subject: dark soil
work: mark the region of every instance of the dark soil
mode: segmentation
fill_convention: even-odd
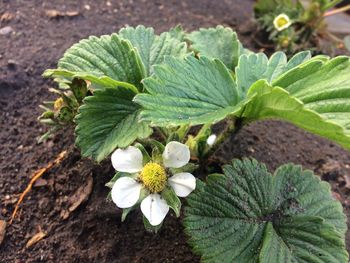
[[[105,201],[108,190],[104,185],[112,176],[114,172],[108,160],[98,165],[86,159],[81,159],[78,150],[73,148],[73,132],[69,129],[60,133],[44,144],[37,144],[36,140],[46,129],[36,121],[40,111],[38,106],[42,101],[53,97],[47,89],[54,84],[41,78],[41,73],[47,68],[54,68],[58,59],[68,47],[82,38],[92,35],[109,34],[126,25],[142,24],[154,27],[158,33],[180,23],[188,30],[222,24],[233,27],[241,33],[240,28],[251,20],[251,1],[226,0],[176,1],[119,0],[111,1],[70,1],[0,0],[0,18],[5,12],[10,13],[0,23],[0,28],[11,26],[11,34],[0,36],[0,219],[9,220],[20,193],[25,189],[33,172],[49,163],[63,150],[67,149],[70,153],[59,166],[52,169],[39,180],[25,199],[13,224],[7,227],[6,237],[0,247],[0,262],[196,262],[200,259],[192,254],[180,221],[172,215],[167,217],[160,232],[155,235],[145,232],[139,212],[131,213],[124,224],[120,222],[120,212],[112,203]],[[251,156],[265,163],[271,170],[287,162],[293,162],[314,170],[332,185],[335,197],[342,201],[345,210],[348,215],[350,204],[348,199],[350,174],[350,154],[329,141],[316,137],[289,124],[276,121],[256,123],[244,128],[235,139],[227,142],[217,154],[227,161],[244,156]],[[74,195],[80,187],[87,184],[93,178],[93,190],[88,200],[71,213],[65,214]],[[77,11],[79,16],[52,18],[46,15],[46,10]],[[47,233],[47,237],[27,249],[26,242],[41,230]],[[248,35],[240,35],[243,44],[254,49]]]

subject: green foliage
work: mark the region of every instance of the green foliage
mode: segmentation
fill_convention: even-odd
[[[203,56],[200,59],[190,56],[185,59],[178,59],[171,57],[167,57],[163,65],[156,66],[154,69],[154,76],[144,80],[145,87],[149,94],[138,94],[134,100],[145,108],[142,113],[142,119],[146,121],[151,121],[152,125],[159,125],[163,126],[170,125],[188,124],[192,125],[206,123],[210,123],[218,121],[233,113],[240,108],[239,99],[241,95],[238,90],[231,74],[221,61],[217,60],[211,60]]]
[[[270,82],[282,74],[306,61],[310,59],[311,55],[309,51],[304,51],[294,55],[287,63],[287,56],[282,52],[277,52],[272,55],[270,59],[263,53],[244,55],[241,56],[236,70],[237,85],[241,91],[242,94],[246,95],[248,90],[254,82],[261,79],[265,79]]]
[[[132,101],[135,95],[134,91],[121,87],[114,88],[106,88],[102,90],[96,90],[93,96],[87,97],[84,101],[84,105],[79,108],[79,113],[76,118],[77,125],[76,130],[76,143],[81,149],[83,156],[91,156],[99,162],[112,152],[117,147],[125,147],[131,144],[138,138],[146,138],[153,132],[146,123],[139,121],[139,117],[140,107]]]
[[[250,122],[254,120],[271,119],[275,118],[288,121],[304,129],[319,135],[333,140],[342,145],[346,148],[350,148],[350,137],[346,125],[341,126],[342,119],[338,117],[339,124],[330,119],[325,115],[309,109],[300,100],[295,97],[290,95],[287,91],[279,87],[272,87],[264,80],[260,80],[253,85],[249,92],[249,96],[253,98],[246,106],[241,116],[245,119],[246,122]],[[333,110],[341,111],[341,109],[339,108]],[[339,115],[346,114],[346,113],[339,114]]]
[[[132,90],[137,93],[138,91],[137,87],[132,84],[126,82],[120,81],[118,81],[107,76],[101,76],[99,77],[92,74],[94,73],[74,72],[62,69],[49,69],[44,72],[43,76],[45,77],[49,77],[53,78],[58,81],[62,81],[62,78],[70,79],[79,78],[77,79],[82,79],[89,83],[89,90],[93,91],[97,89],[103,89],[107,87],[118,87],[116,86],[128,88]],[[70,81],[67,82],[70,83]]]
[[[177,218],[178,217],[180,216],[181,206],[181,202],[177,195],[175,193],[172,187],[166,187],[162,192],[162,198],[166,201],[169,206],[174,212]]]
[[[300,166],[290,164],[284,165],[277,169],[274,175],[270,174],[264,165],[254,160],[246,159],[242,161],[236,160],[230,165],[224,166],[224,174],[210,175],[207,179],[207,184],[195,190],[187,200],[188,204],[185,208],[185,230],[191,237],[190,242],[197,253],[202,255],[202,262],[259,262],[264,263],[295,262],[322,263],[335,262],[344,263],[348,262],[348,255],[345,248],[344,235],[347,228],[341,204],[332,198],[329,185],[323,182],[310,171],[303,171]]]
[[[153,28],[146,28],[143,26],[139,26],[135,28],[131,27],[124,28],[119,31],[119,35],[123,38],[129,40],[133,47],[138,50],[142,61],[146,71],[146,76],[149,76],[153,71],[152,67],[156,64],[161,64],[165,56],[170,55],[168,56],[182,57],[186,55],[187,51],[187,47],[185,42],[182,42],[175,37],[175,39],[170,32],[163,32],[160,36],[155,35]]]
[[[165,56],[184,57],[187,53],[187,44],[180,39],[181,32],[178,27],[170,33],[164,33],[159,36],[155,34],[153,29],[139,26],[135,28],[129,27],[120,30],[119,34],[115,34],[98,37],[92,37],[82,40],[68,49],[58,63],[58,68],[46,70],[43,76],[53,78],[63,87],[71,85],[73,79],[78,78],[87,82],[89,91],[94,94],[83,101],[83,106],[79,108],[79,114],[76,118],[76,143],[81,149],[83,156],[91,156],[99,162],[117,147],[125,147],[132,143],[139,138],[146,138],[151,134],[151,130],[146,123],[140,123],[139,116],[140,107],[131,101],[136,94],[143,91],[142,79],[150,75],[153,70],[153,65],[162,63]],[[71,121],[78,112],[77,107],[70,117]],[[78,97],[81,103],[82,98]],[[71,89],[73,93],[77,91]]]
[[[64,69],[64,70],[76,73],[86,73],[98,77],[107,76],[115,80],[130,83],[142,90],[141,81],[146,75],[145,67],[142,63],[138,51],[133,47],[131,43],[115,33],[111,35],[106,35],[99,37],[92,36],[87,39],[84,39],[67,50],[62,58],[58,61],[58,69]]]
[[[76,124],[76,143],[84,156],[93,158],[99,162],[108,156],[116,147],[123,148],[135,143],[144,155],[143,162],[152,161],[162,163],[165,142],[174,141],[186,143],[190,150],[192,160],[197,159],[201,166],[226,138],[244,124],[263,119],[281,119],[336,142],[350,149],[350,58],[342,56],[332,59],[325,56],[312,57],[309,51],[299,52],[289,60],[283,52],[277,52],[269,58],[261,53],[255,54],[243,48],[232,29],[221,27],[203,29],[187,34],[179,26],[157,36],[151,27],[124,28],[117,34],[86,39],[72,46],[59,61],[58,68],[45,71],[44,76],[53,78],[60,86],[53,91],[59,95],[59,99],[41,106],[45,111],[39,119],[55,128]],[[308,262],[312,263],[347,262],[348,255],[345,249],[344,236],[347,229],[341,205],[332,199],[329,186],[321,181],[310,172],[292,164],[281,166],[273,175],[268,172],[265,166],[253,160],[243,160],[224,167],[224,174],[209,175],[206,183],[197,180],[195,192],[189,197],[186,213],[185,225],[195,251],[201,255],[204,262]],[[160,193],[178,218],[181,210],[181,201],[169,185]],[[298,1],[284,0],[267,0],[256,3],[260,13],[271,11],[277,3],[283,2],[287,6],[301,5]],[[212,125],[220,121],[226,122],[226,127],[218,133],[215,142],[209,145],[206,139],[212,134]],[[190,163],[182,167],[166,169],[167,173],[193,172],[199,165]],[[123,210],[122,221],[150,193],[144,188],[136,204]],[[106,186],[112,187],[117,179],[123,176],[138,178],[139,174],[117,173]],[[147,230],[157,232],[161,225],[155,227],[144,217],[144,224]],[[155,130],[161,141],[149,138],[153,132],[152,126],[157,126]],[[331,2],[324,0],[319,8],[325,8]],[[194,125],[202,125],[200,129],[190,129]]]
[[[254,6],[254,12],[258,27],[269,34],[269,39],[275,44],[276,49],[285,51],[292,54],[299,50],[310,49],[318,50],[326,48],[320,44],[319,38],[329,43],[328,47],[337,44],[338,41],[333,38],[327,31],[327,25],[324,16],[327,11],[341,2],[341,0],[261,0],[257,0]],[[288,16],[291,21],[291,25],[283,30],[278,30],[274,25],[274,20],[279,14],[284,14]]]
[[[225,28],[219,25],[215,28],[202,28],[198,31],[195,31],[187,35],[187,39],[191,42],[191,47],[194,51],[198,52],[200,56],[205,56],[209,58],[217,58],[221,60],[229,69],[233,70],[237,64],[240,55],[244,53],[248,53],[248,50],[244,49],[242,45],[238,39],[236,33],[232,31],[232,29],[227,27]]]
[[[141,118],[146,121],[150,121],[152,125],[162,126],[184,124],[211,124],[220,120],[233,117],[242,119],[244,124],[256,120],[274,118],[285,120],[314,133],[333,140],[346,148],[350,149],[350,78],[350,63],[348,57],[339,57],[331,60],[323,55],[310,58],[310,52],[301,52],[297,54],[288,61],[282,52],[277,52],[269,59],[263,54],[241,55],[237,68],[234,80],[228,70],[217,60],[211,60],[204,57],[197,59],[190,57],[184,60],[168,58],[162,66],[157,67],[154,76],[145,80],[145,85],[150,94],[141,94],[136,96],[135,101],[141,104],[144,109],[141,114]]]
[[[86,82],[82,79],[74,77],[71,82],[66,84],[70,92],[65,89],[56,89],[52,88],[49,90],[59,96],[55,101],[45,101],[40,107],[44,112],[37,118],[40,122],[50,126],[51,127],[48,132],[47,132],[39,138],[38,142],[41,142],[45,140],[57,131],[65,127],[73,125],[73,120],[78,110],[78,107],[82,104],[82,100],[84,99],[88,92]]]
[[[294,1],[292,0],[257,0],[255,4],[254,9],[255,12],[260,14],[264,14],[268,12],[273,12],[276,7],[280,5],[290,9],[294,7]]]
[[[333,125],[332,129],[327,129],[321,132],[321,127],[319,131],[314,132],[322,136],[332,139],[341,144],[348,149],[350,145],[350,66],[350,61],[349,57],[341,56],[330,60],[316,57],[310,61],[303,64],[296,68],[287,72],[272,83],[273,86],[278,86],[283,88],[302,102],[303,102],[305,109],[318,113],[325,122],[329,123],[329,127]],[[322,126],[322,123],[315,123],[315,127]]]

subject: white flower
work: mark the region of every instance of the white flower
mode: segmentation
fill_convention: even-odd
[[[207,139],[207,141],[206,141],[209,146],[212,146],[216,140],[217,136],[214,134],[210,135]]]
[[[292,23],[290,19],[286,14],[282,13],[276,17],[275,18],[273,22],[275,28],[279,31],[281,31],[289,27]]]
[[[180,197],[186,197],[196,188],[196,179],[192,174],[184,172],[175,174],[169,178],[165,168],[181,168],[189,162],[190,158],[190,151],[187,145],[173,141],[167,144],[162,155],[163,160],[162,164],[151,162],[143,165],[143,159],[142,152],[134,146],[130,146],[125,149],[118,149],[112,154],[111,159],[113,167],[120,172],[132,173],[133,174],[137,173],[137,179],[125,176],[118,179],[113,186],[112,191],[112,199],[117,206],[121,208],[128,208],[133,206],[138,202],[142,188],[146,188],[150,194],[141,201],[141,210],[143,214],[153,226],[159,225],[164,219],[169,210],[169,206],[166,201],[162,198],[161,193],[167,185],[173,188],[176,195]]]

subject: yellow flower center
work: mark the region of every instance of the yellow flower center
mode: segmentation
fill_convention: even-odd
[[[283,17],[279,17],[276,22],[278,27],[279,28],[281,28],[290,22],[286,19],[286,18],[282,16]]]
[[[150,192],[155,193],[161,192],[165,187],[167,179],[166,172],[164,168],[160,165],[156,163],[150,163],[146,164],[141,172],[140,177],[141,180],[145,186]]]
[[[61,97],[57,99],[56,99],[54,103],[54,110],[56,111],[60,110],[64,103],[63,99]]]

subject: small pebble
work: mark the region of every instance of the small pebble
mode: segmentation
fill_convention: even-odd
[[[18,64],[15,60],[11,59],[9,59],[7,65],[9,69],[15,69],[17,64]]]
[[[12,27],[8,26],[4,26],[6,27],[0,28],[0,35],[6,35],[10,34],[13,30]]]

